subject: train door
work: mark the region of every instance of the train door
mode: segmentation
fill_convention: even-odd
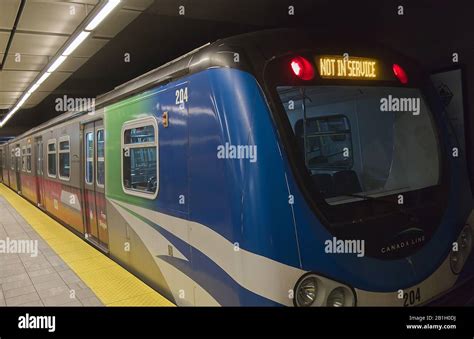
[[[9,176],[9,185],[13,190],[17,191],[16,180],[16,149],[15,145],[12,144],[10,147],[10,157]]]
[[[8,153],[8,145],[5,145],[5,147],[3,147],[3,183],[8,186],[10,186],[10,180],[9,176],[8,171],[10,165],[9,160],[10,157]]]
[[[10,185],[10,173],[9,175],[10,169],[10,156],[8,150],[9,152],[9,148],[8,146],[4,148],[5,155],[4,153],[5,160],[4,181],[9,187]]]
[[[3,153],[3,149],[0,149],[0,182],[3,182],[3,174],[4,162]]]
[[[37,198],[37,203],[40,208],[44,208],[44,200],[43,169],[44,161],[43,144],[42,137],[36,137],[35,140],[35,146],[36,168],[36,176]]]
[[[21,192],[21,179],[22,161],[23,157],[22,157],[20,144],[18,144],[16,145],[15,154],[15,174],[17,190],[19,192]]]
[[[10,159],[9,148],[7,144],[3,149],[3,159],[4,157],[3,166],[3,183],[7,185],[8,186],[10,186],[9,173],[9,168],[10,164],[9,161]]]
[[[83,133],[84,185],[84,194],[86,237],[88,240],[108,252],[108,231],[106,215],[105,190],[105,132],[102,120],[92,122],[88,123],[84,126]]]

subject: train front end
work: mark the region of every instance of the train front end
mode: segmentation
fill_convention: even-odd
[[[418,65],[403,57],[380,49],[339,47],[295,49],[272,55],[265,64],[263,74],[264,87],[285,159],[288,187],[291,193],[301,266],[304,272],[294,286],[294,305],[299,306],[410,306],[426,304],[446,293],[471,276],[473,272],[472,238],[474,223],[470,185],[463,153],[427,76],[422,73]]]

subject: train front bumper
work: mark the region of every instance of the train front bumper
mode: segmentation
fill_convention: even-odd
[[[457,241],[457,247],[455,246],[435,272],[419,283],[411,287],[390,292],[377,292],[355,289],[357,300],[357,306],[404,306],[431,305],[436,304],[437,300],[447,300],[446,295],[455,291],[464,281],[458,281],[460,276],[464,268],[474,266],[474,257],[472,254],[472,238],[474,222],[469,222],[463,229]],[[474,298],[474,293],[471,289],[471,295],[466,297]]]

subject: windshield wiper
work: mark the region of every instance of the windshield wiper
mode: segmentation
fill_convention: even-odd
[[[383,201],[387,202],[394,203],[393,201],[385,200],[374,197],[368,195],[358,194],[351,193],[351,194],[348,193],[347,195],[346,193],[341,195],[346,196],[348,196],[353,197],[360,198],[368,200],[376,200]]]

